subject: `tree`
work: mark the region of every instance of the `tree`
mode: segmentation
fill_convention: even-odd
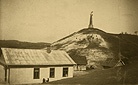
[[[138,31],[135,31],[134,34],[137,35]]]
[[[125,34],[128,34],[126,31]]]

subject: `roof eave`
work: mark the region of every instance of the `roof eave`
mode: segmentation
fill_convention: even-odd
[[[56,67],[63,66],[61,67],[68,66],[73,66],[77,64],[59,64],[57,65],[8,65],[9,68],[28,68],[41,67]]]

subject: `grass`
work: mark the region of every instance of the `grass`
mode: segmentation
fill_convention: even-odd
[[[76,72],[73,78],[70,78],[66,79],[50,82],[48,83],[51,84],[87,84],[102,85],[111,84],[109,85],[115,84],[113,85],[132,84],[138,84],[138,78],[137,80],[138,74],[138,70],[137,65],[138,67],[138,61],[136,61],[128,65],[122,67],[110,68],[112,69],[98,70],[99,69],[95,70],[91,70],[82,72],[78,72],[76,75]],[[78,74],[80,75],[77,75]]]

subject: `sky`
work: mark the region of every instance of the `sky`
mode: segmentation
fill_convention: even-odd
[[[127,32],[132,34],[135,32],[133,31],[138,31],[138,23],[137,25],[138,19],[138,0],[0,0],[0,39],[3,40],[16,40],[32,42],[49,42],[51,43],[56,41],[64,37],[80,30],[84,28],[87,28],[89,23],[90,12],[93,11],[93,24],[95,28],[98,28],[106,32],[111,33],[115,33],[117,34],[123,32]]]

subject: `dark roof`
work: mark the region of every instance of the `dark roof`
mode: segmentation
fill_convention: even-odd
[[[47,53],[47,51],[43,49],[23,49],[7,48],[1,48],[2,50],[2,52],[6,65],[68,65],[75,64],[75,63],[65,51],[55,50],[53,50],[49,53]]]
[[[71,56],[71,57],[74,61],[76,64],[81,64],[86,65],[87,63],[86,57],[84,56]]]
[[[118,63],[119,59],[109,58],[105,59],[107,60],[101,62],[101,65],[104,66],[113,67]]]
[[[107,58],[107,60],[102,62],[101,63],[102,66],[113,67],[115,67],[119,65],[120,64],[124,65],[124,62],[121,60],[113,58]]]
[[[105,61],[101,62],[101,65],[110,67],[114,67],[118,65],[118,64],[123,62],[122,59],[126,58],[120,53],[119,52],[118,57],[114,58],[107,58]]]

